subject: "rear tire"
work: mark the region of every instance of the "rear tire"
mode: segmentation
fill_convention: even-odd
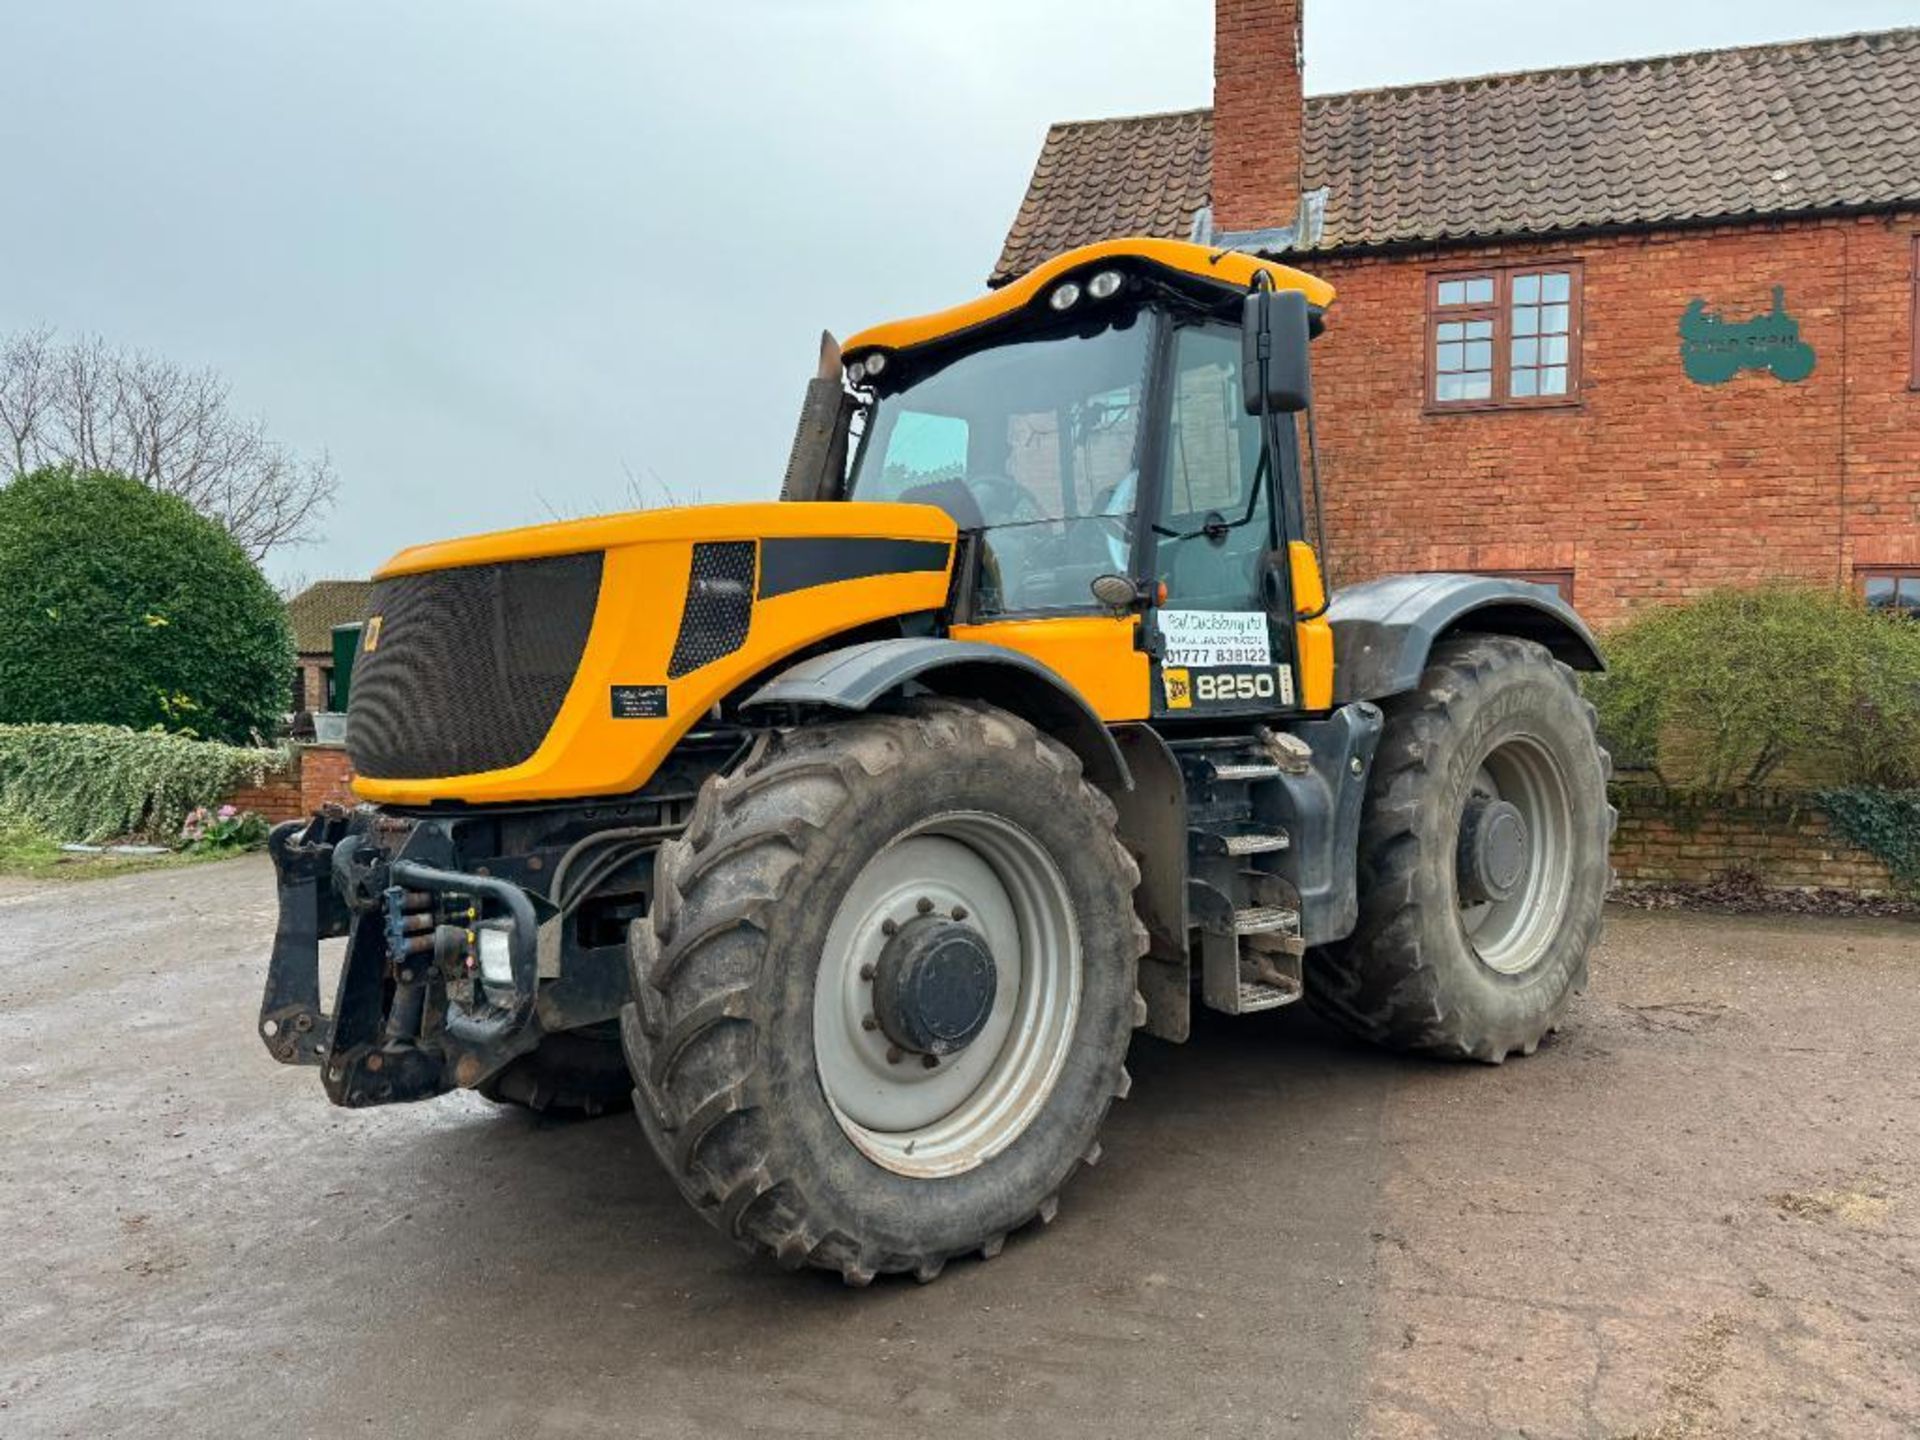
[[[1505,636],[1464,634],[1439,643],[1417,689],[1385,701],[1386,723],[1368,790],[1358,855],[1360,916],[1353,936],[1316,954],[1308,967],[1308,995],[1317,1010],[1351,1033],[1388,1048],[1498,1064],[1511,1053],[1531,1054],[1586,983],[1588,955],[1600,932],[1614,816],[1605,791],[1611,762],[1596,738],[1593,708],[1580,696],[1572,672],[1535,642]],[[1490,861],[1477,843],[1493,813],[1503,814],[1505,849]]]
[[[491,1101],[557,1116],[591,1117],[626,1109],[631,1104],[632,1086],[615,1021],[544,1036],[536,1049],[514,1061],[479,1087],[479,1093]]]
[[[1142,1013],[1134,973],[1147,938],[1131,907],[1138,870],[1116,839],[1114,807],[1083,779],[1074,754],[1007,712],[945,700],[917,700],[897,713],[818,723],[773,736],[735,773],[704,785],[686,833],[658,855],[654,910],[630,931],[635,1001],[622,1017],[638,1112],[654,1148],[694,1207],[733,1241],[788,1266],[829,1268],[854,1285],[892,1271],[929,1281],[956,1255],[996,1255],[1009,1231],[1053,1216],[1061,1186],[1099,1151],[1095,1135],[1112,1100],[1126,1092],[1125,1049]],[[975,926],[1001,975],[984,1028],[934,1065],[920,1052],[879,1059],[894,1031],[860,1023],[875,936],[908,936],[916,913],[941,926],[951,910],[954,922]],[[928,1106],[936,1087],[965,1080],[959,1099]],[[987,911],[1016,917],[1012,931],[992,926]]]

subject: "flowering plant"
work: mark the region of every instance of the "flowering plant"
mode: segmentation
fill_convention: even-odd
[[[269,828],[264,818],[254,812],[243,812],[231,804],[224,804],[213,810],[201,805],[190,811],[182,826],[180,838],[185,848],[197,851],[251,849],[265,840]]]

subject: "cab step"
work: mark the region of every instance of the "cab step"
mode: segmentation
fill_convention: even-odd
[[[1290,837],[1284,832],[1249,833],[1225,837],[1225,852],[1231,856],[1243,856],[1283,851],[1290,846]]]
[[[1280,766],[1267,762],[1221,761],[1207,761],[1208,776],[1216,782],[1230,782],[1251,783],[1275,779],[1284,773]]]
[[[1245,980],[1241,980],[1238,985],[1237,1008],[1231,1013],[1246,1014],[1276,1009],[1294,1002],[1300,998],[1301,992],[1298,987],[1286,987]]]
[[[1299,916],[1295,909],[1277,906],[1254,906],[1234,911],[1233,919],[1234,933],[1241,937],[1279,934],[1298,934]]]
[[[1197,858],[1237,858],[1284,851],[1290,847],[1290,836],[1281,829],[1250,829],[1234,832],[1219,829],[1195,827],[1189,830],[1190,853]]]

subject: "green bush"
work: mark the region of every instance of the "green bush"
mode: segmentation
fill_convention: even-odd
[[[284,607],[256,566],[221,527],[182,502],[121,476],[51,468],[18,477],[0,489],[0,723],[65,722],[164,728],[239,744],[271,731],[288,702],[295,658]]]
[[[170,844],[179,837],[186,816],[197,806],[215,804],[242,785],[258,783],[269,771],[287,762],[285,752],[228,746],[160,732],[139,732],[112,726],[0,725],[0,823],[30,826],[62,841],[94,841],[142,834]]]
[[[1599,709],[1603,734],[1623,766],[1640,766],[1715,793],[1764,784],[1785,772],[1801,783],[1885,787],[1920,786],[1920,624],[1868,611],[1856,598],[1833,590],[1773,585],[1716,591],[1689,603],[1647,611],[1607,638],[1610,672],[1591,681],[1588,692]]]

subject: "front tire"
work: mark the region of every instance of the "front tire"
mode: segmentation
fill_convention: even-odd
[[[1386,723],[1368,790],[1358,856],[1360,917],[1352,937],[1317,954],[1308,969],[1308,996],[1318,1010],[1351,1033],[1388,1048],[1498,1064],[1511,1053],[1531,1054],[1584,986],[1610,880],[1609,852],[1614,816],[1605,791],[1611,762],[1596,738],[1593,708],[1580,697],[1572,672],[1536,642],[1501,635],[1461,635],[1437,645],[1418,688],[1385,702]]]
[[[825,722],[772,736],[736,773],[707,782],[685,835],[661,848],[653,912],[631,930],[635,1001],[622,1017],[638,1112],[655,1150],[696,1208],[738,1244],[788,1265],[829,1268],[856,1285],[893,1271],[930,1281],[953,1256],[997,1253],[1008,1231],[1053,1216],[1061,1186],[1099,1151],[1095,1135],[1112,1099],[1126,1093],[1125,1050],[1140,1013],[1134,970],[1147,938],[1131,907],[1137,868],[1115,838],[1113,806],[1083,779],[1073,753],[1006,712],[944,700],[917,700],[896,713]]]

